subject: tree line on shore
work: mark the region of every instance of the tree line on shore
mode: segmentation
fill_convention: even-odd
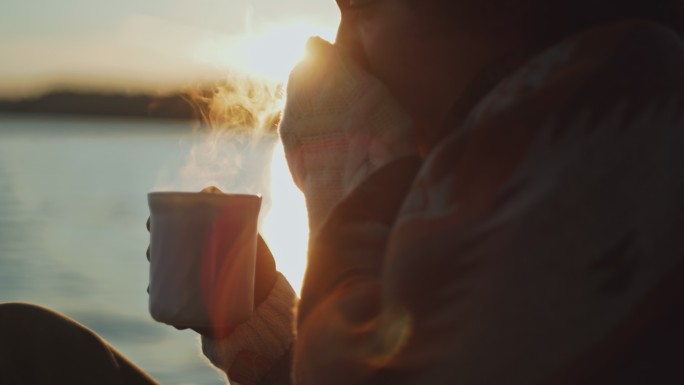
[[[104,93],[68,91],[55,91],[39,96],[17,100],[0,100],[0,113],[9,114],[73,115],[92,116],[183,120],[199,120],[199,114],[190,94],[180,93],[160,96],[144,94]]]

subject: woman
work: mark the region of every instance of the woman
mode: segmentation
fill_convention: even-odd
[[[243,384],[347,384],[376,383],[399,384],[600,384],[684,383],[678,368],[682,341],[684,246],[677,239],[684,225],[684,76],[684,46],[676,28],[684,27],[679,1],[517,1],[476,1],[340,0],[342,19],[335,46],[314,39],[310,46],[315,55],[293,71],[280,130],[293,177],[306,195],[312,233],[308,268],[296,315],[296,337],[289,331],[294,294],[275,268],[269,253],[262,247],[257,278],[258,307],[253,318],[226,338],[203,337],[204,353],[234,381]],[[19,309],[0,309],[0,323],[37,310]],[[18,359],[2,352],[4,374],[8,359]],[[122,363],[122,373],[138,372]],[[25,366],[43,368],[35,359]]]

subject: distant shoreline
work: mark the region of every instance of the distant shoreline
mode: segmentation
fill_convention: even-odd
[[[0,114],[7,115],[59,116],[72,117],[82,116],[91,117],[128,118],[162,120],[199,121],[200,117],[187,95],[179,94],[164,96],[116,94],[84,93],[65,91],[49,93],[38,97],[18,100],[0,100]]]

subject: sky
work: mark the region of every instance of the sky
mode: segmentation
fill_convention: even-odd
[[[331,40],[340,17],[334,0],[25,0],[1,0],[0,5],[0,96],[21,97],[56,88],[81,88],[97,90],[164,92],[189,84],[215,80],[233,71],[241,71],[275,80],[283,80],[302,53],[307,36],[317,35]]]

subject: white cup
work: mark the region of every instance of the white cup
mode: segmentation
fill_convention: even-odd
[[[261,197],[256,195],[170,192],[156,192],[148,194],[150,213],[150,259],[149,312],[156,321],[178,327],[193,328],[226,328],[237,325],[247,320],[253,311],[255,267],[258,216],[261,205]]]

